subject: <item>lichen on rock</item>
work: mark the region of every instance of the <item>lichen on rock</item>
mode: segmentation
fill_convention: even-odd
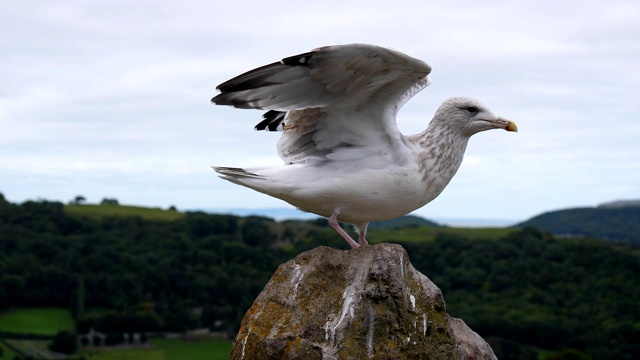
[[[244,317],[229,359],[325,359],[496,359],[490,346],[461,320],[448,316],[440,289],[412,266],[405,250],[400,245],[380,244],[347,251],[321,247],[303,253],[279,267]]]

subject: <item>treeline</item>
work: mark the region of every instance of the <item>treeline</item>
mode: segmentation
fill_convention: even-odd
[[[12,307],[33,307],[46,306],[69,307],[77,317],[81,331],[92,327],[109,332],[131,327],[145,331],[181,331],[203,326],[233,334],[239,327],[240,320],[277,267],[300,252],[321,244],[326,245],[345,246],[328,230],[311,223],[290,222],[278,223],[268,218],[254,217],[240,218],[228,215],[213,215],[190,211],[182,220],[168,221],[145,220],[140,217],[105,216],[101,218],[66,215],[63,203],[43,201],[28,201],[20,205],[9,203],[0,193],[0,310]],[[109,311],[93,312],[84,310],[101,309]]]
[[[267,218],[187,213],[184,218],[172,221],[153,221],[135,217],[117,217],[91,218],[67,215],[61,203],[43,201],[12,204],[0,196],[0,310],[12,307],[59,306],[68,307],[76,314],[78,332],[83,333],[92,327],[106,333],[125,333],[137,331],[177,331],[205,327],[234,334],[242,317],[277,267],[303,251],[319,245],[346,248],[346,244],[322,220],[277,223]],[[465,320],[470,327],[489,340],[500,359],[536,359],[540,348],[549,351],[549,359],[640,359],[640,282],[636,281],[640,270],[638,249],[594,240],[557,238],[530,227],[499,240],[471,240],[451,235],[441,235],[435,240],[422,243],[403,243],[417,269],[431,278],[443,290],[449,313]]]
[[[12,204],[0,197],[0,309],[14,307],[58,306],[69,307],[75,312],[85,309],[106,309],[120,313],[120,319],[132,319],[131,323],[145,324],[147,331],[156,330],[180,331],[198,326],[209,326],[233,332],[238,326],[239,320],[279,264],[288,259],[290,254],[270,244],[277,239],[272,232],[273,221],[260,218],[241,219],[231,216],[188,213],[183,221],[148,221],[135,217],[108,217],[97,219],[66,215],[62,203],[41,201]],[[77,314],[81,324],[91,321],[103,324],[102,328],[115,328],[117,322],[94,315]],[[135,318],[148,319],[141,322]]]
[[[553,359],[640,359],[640,255],[637,247],[616,245],[594,239],[561,239],[533,228],[528,228],[498,240],[469,240],[461,237],[441,236],[434,241],[421,244],[403,244],[409,253],[415,267],[426,274],[442,289],[449,314],[464,319],[471,328],[489,340],[500,359],[536,359],[536,348],[554,350],[567,356]],[[568,353],[562,349],[574,349]]]

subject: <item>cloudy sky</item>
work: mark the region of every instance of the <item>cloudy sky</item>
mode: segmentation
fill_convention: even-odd
[[[181,209],[210,208],[285,208],[287,204],[217,178],[209,165],[247,166],[281,164],[274,150],[278,135],[251,130],[261,116],[261,112],[212,106],[209,101],[217,84],[249,69],[324,45],[360,42],[386,46],[427,61],[432,67],[432,85],[413,98],[399,114],[399,126],[405,134],[423,131],[438,105],[450,96],[464,95],[479,98],[497,114],[517,122],[520,133],[490,131],[472,137],[461,169],[441,196],[415,213],[432,218],[523,219],[551,209],[594,205],[617,199],[640,198],[640,2],[636,1],[316,1],[82,1],[5,1],[0,4],[0,193],[13,202],[42,198],[66,202],[80,194],[93,203],[110,196],[125,204],[166,207],[174,205]]]

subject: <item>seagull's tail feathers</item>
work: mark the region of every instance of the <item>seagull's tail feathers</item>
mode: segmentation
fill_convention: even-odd
[[[219,174],[221,178],[235,183],[242,184],[242,179],[259,179],[263,177],[259,175],[242,168],[228,167],[223,167],[213,166],[212,168]]]
[[[256,167],[248,168],[220,167],[214,166],[213,169],[218,173],[220,178],[231,182],[277,198],[284,199],[282,198],[293,190],[290,183],[291,177],[296,177],[300,180],[299,166],[295,165],[275,167]]]
[[[265,193],[270,194],[270,187],[274,187],[271,181],[265,176],[259,173],[262,168],[255,168],[247,169],[231,167],[221,167],[213,166],[212,168],[218,173],[220,178],[224,179],[233,183],[240,185]]]
[[[252,178],[261,177],[258,175],[250,172],[242,168],[230,167],[226,167],[212,166],[213,169],[218,173],[225,176],[240,177],[250,177]]]

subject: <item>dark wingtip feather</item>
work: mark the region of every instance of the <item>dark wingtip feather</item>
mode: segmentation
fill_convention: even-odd
[[[223,93],[234,92],[274,85],[276,84],[265,80],[280,71],[283,65],[292,66],[309,66],[309,61],[315,52],[308,52],[305,53],[285,58],[278,62],[275,62],[246,72],[218,85],[216,89]]]
[[[216,105],[222,105],[221,101],[220,100],[220,95],[222,95],[223,94],[219,94],[210,99],[211,103],[212,103]]]
[[[265,81],[268,78],[277,72],[278,67],[282,66],[281,62],[276,62],[246,72],[218,85],[216,89],[224,93],[229,92],[233,92],[273,85],[273,83]]]
[[[294,66],[309,66],[309,61],[314,54],[314,52],[308,52],[301,54],[297,55],[288,57],[281,60],[281,63],[285,65]]]
[[[281,130],[280,126],[286,114],[286,112],[279,111],[275,110],[271,110],[263,114],[263,120],[254,127],[254,130],[260,131],[263,130],[272,131],[276,131]]]
[[[236,108],[245,109],[262,109],[252,103],[256,100],[250,99],[244,99],[237,97],[235,93],[221,93],[212,98],[211,102],[216,105],[228,105],[232,106]]]

